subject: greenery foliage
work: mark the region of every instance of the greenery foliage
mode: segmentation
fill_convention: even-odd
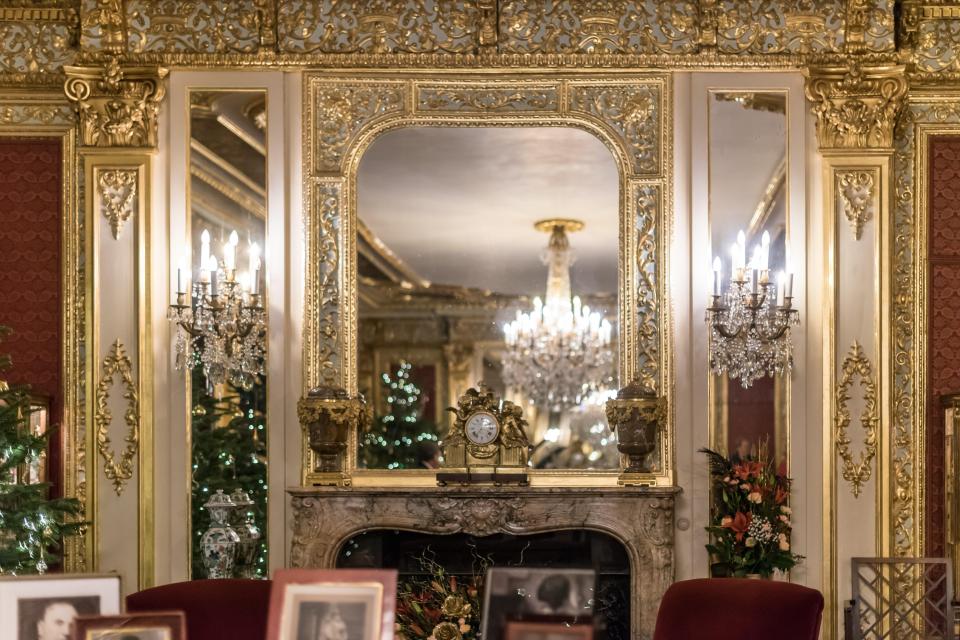
[[[724,455],[708,449],[700,449],[708,456],[712,481],[712,493],[713,503],[710,526],[705,528],[711,533],[711,543],[706,547],[713,557],[714,574],[739,577],[755,574],[770,578],[775,571],[787,572],[803,558],[792,552],[790,544],[791,528],[791,510],[788,504],[790,493],[790,479],[777,473],[771,460],[745,461],[735,464]]]
[[[432,423],[422,418],[422,406],[424,401],[422,390],[411,380],[412,364],[402,361],[393,374],[385,373],[381,376],[381,388],[388,407],[387,412],[376,417],[363,436],[359,445],[361,462],[368,468],[406,469],[420,467],[420,457],[424,441],[437,441],[436,431]]]

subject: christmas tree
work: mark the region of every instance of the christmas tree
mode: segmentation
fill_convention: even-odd
[[[31,403],[27,387],[10,387],[5,383],[0,383],[0,574],[21,574],[44,573],[51,563],[56,563],[65,538],[81,533],[84,525],[80,520],[84,510],[78,500],[65,498],[49,499],[49,482],[32,482],[25,470],[45,453],[50,432],[35,435],[30,429]],[[0,371],[7,370],[12,364],[9,356],[0,356]],[[10,328],[0,326],[0,339],[10,334]]]
[[[423,400],[422,391],[411,379],[413,365],[402,360],[394,374],[384,373],[381,377],[381,388],[387,404],[387,412],[374,420],[360,442],[360,457],[367,468],[384,468],[391,469],[420,468],[424,466],[423,462],[431,458],[430,451],[436,449],[437,434],[434,425],[421,417]]]
[[[227,390],[220,399],[208,393],[202,370],[199,366],[193,370],[192,381],[193,400],[192,421],[192,577],[198,578],[206,577],[207,571],[203,564],[200,541],[211,521],[203,505],[220,488],[228,495],[238,488],[246,491],[255,504],[250,507],[254,522],[262,534],[256,558],[256,574],[261,577],[267,576],[267,449],[265,420],[266,384],[259,376],[250,390],[242,390],[226,384]]]

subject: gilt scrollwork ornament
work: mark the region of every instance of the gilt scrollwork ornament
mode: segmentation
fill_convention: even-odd
[[[837,195],[842,206],[844,214],[850,225],[856,240],[861,240],[864,226],[873,216],[875,188],[874,172],[867,170],[854,170],[852,171],[842,171],[836,174],[837,186]]]
[[[878,431],[879,419],[877,401],[877,384],[873,374],[872,365],[858,342],[854,342],[841,366],[841,377],[835,393],[834,437],[837,454],[842,462],[842,477],[850,484],[854,498],[858,497],[864,484],[871,478],[873,461],[877,453],[879,435]],[[864,433],[860,452],[856,459],[851,449],[852,442],[848,430],[851,422],[850,405],[850,392],[857,377],[863,390],[862,402],[863,406],[859,418],[860,425]]]
[[[423,86],[418,89],[418,109],[425,111],[444,111],[493,113],[499,111],[558,111],[560,101],[559,88],[555,86],[539,88],[526,86],[510,87],[486,87],[478,89],[467,87],[437,87]]]
[[[658,389],[658,376],[660,369],[660,338],[658,278],[659,250],[657,231],[660,217],[660,186],[645,184],[636,187],[635,197],[636,209],[635,213],[636,221],[635,231],[637,235],[636,254],[637,283],[636,292],[636,343],[637,361],[635,369],[639,380],[646,388],[654,390]]]
[[[343,473],[345,469],[345,459],[349,438],[355,437],[373,417],[362,396],[351,396],[341,388],[329,387],[319,387],[312,390],[298,402],[298,417],[310,448],[314,452],[315,464],[312,472],[307,475],[307,484],[349,484],[349,478]]]
[[[81,47],[88,51],[101,51],[108,54],[119,55],[124,53],[126,46],[126,16],[122,0],[83,0],[81,7]]]
[[[133,53],[193,53],[198,54],[235,53],[254,53],[260,48],[262,40],[272,38],[272,8],[260,0],[234,0],[227,2],[164,0],[126,0],[127,25],[129,48]]]
[[[627,87],[620,85],[576,85],[571,87],[570,110],[589,114],[615,130],[631,153],[636,173],[643,175],[660,174],[660,138],[662,89],[656,83]]]
[[[113,343],[111,350],[102,362],[99,381],[96,388],[94,421],[97,429],[96,433],[97,449],[103,461],[105,476],[112,481],[116,495],[121,495],[125,486],[125,482],[132,478],[134,471],[134,461],[139,448],[140,419],[138,389],[134,379],[132,363],[119,339]],[[115,376],[119,376],[122,389],[122,396],[125,401],[124,420],[127,430],[124,450],[118,454],[113,450],[109,432],[113,417],[109,402]]]
[[[138,178],[138,173],[136,169],[109,169],[99,171],[97,178],[97,189],[101,213],[109,222],[114,239],[118,239],[124,223],[134,214],[136,205]]]
[[[810,67],[807,71],[806,96],[813,103],[812,110],[816,118],[816,129],[820,149],[890,149],[893,145],[894,125],[907,91],[907,84],[903,65],[862,67],[855,63],[850,67],[836,66]]]
[[[156,67],[130,67],[121,65],[116,57],[110,57],[104,67],[85,67],[71,66],[65,67],[67,78],[65,85],[66,97],[72,101],[79,118],[80,141],[83,146],[98,147],[155,147],[157,143],[157,119],[160,104],[165,92],[163,81],[167,74],[167,69]]]
[[[336,172],[340,170],[344,152],[356,133],[366,125],[378,118],[403,109],[404,86],[399,83],[386,83],[357,85],[341,83],[327,84],[315,87],[313,120],[316,131],[314,137],[317,143],[314,153],[314,167],[316,172]]]

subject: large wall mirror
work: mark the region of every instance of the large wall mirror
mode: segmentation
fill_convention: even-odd
[[[439,466],[438,442],[450,427],[448,408],[468,388],[480,382],[523,407],[530,426],[533,469],[619,469],[619,452],[604,415],[604,402],[617,391],[617,346],[620,177],[613,155],[599,138],[581,129],[562,127],[408,127],[381,134],[362,155],[357,175],[358,387],[372,405],[375,418],[357,442],[357,467],[372,469],[430,469]]]
[[[711,255],[720,257],[728,280],[733,244],[745,244],[748,259],[754,248],[764,246],[766,235],[766,261],[773,278],[792,269],[787,262],[789,209],[788,92],[768,90],[713,90],[708,92],[708,191]],[[787,474],[789,458],[789,374],[759,377],[748,386],[725,374],[711,378],[711,447],[726,454],[735,462],[759,459],[774,460],[778,469]]]
[[[195,309],[199,285],[214,295],[227,293],[233,279],[244,305],[252,305],[250,293],[259,295],[263,307],[267,292],[261,261],[266,240],[267,216],[266,90],[214,90],[190,89],[188,220],[191,251],[188,257]],[[211,514],[204,505],[219,491],[240,503],[229,518],[235,530],[249,533],[251,524],[260,533],[259,541],[244,548],[246,555],[231,571],[236,577],[267,577],[267,383],[264,362],[256,362],[241,375],[216,373],[219,368],[228,367],[239,354],[204,352],[204,357],[190,363],[189,404],[190,408],[191,502],[191,578],[230,577],[210,574],[210,565],[204,562],[204,534],[211,525]],[[217,317],[207,329],[222,332],[234,331],[241,318]],[[266,327],[252,329],[263,340]]]

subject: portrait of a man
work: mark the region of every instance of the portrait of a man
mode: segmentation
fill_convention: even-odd
[[[19,634],[17,640],[70,640],[71,624],[78,615],[96,614],[100,612],[100,599],[97,595],[76,597],[42,598],[25,598],[18,601]]]

